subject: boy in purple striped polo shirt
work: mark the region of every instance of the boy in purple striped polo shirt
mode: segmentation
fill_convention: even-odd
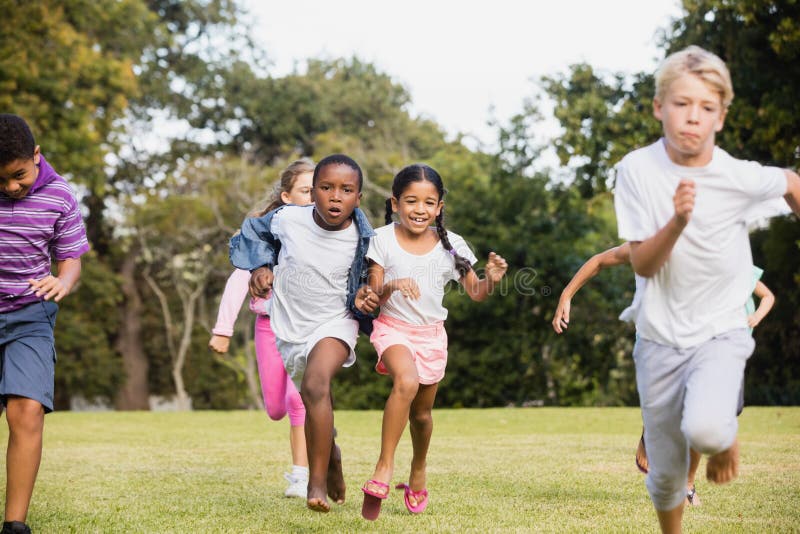
[[[43,157],[26,122],[14,114],[0,114],[0,402],[0,414],[5,409],[9,432],[6,469],[7,473],[5,515],[1,534],[31,532],[25,521],[41,457],[44,414],[53,410],[55,355],[53,328],[59,301],[69,293],[79,279],[81,268],[80,256],[89,248],[77,201],[68,183],[53,170]],[[56,276],[51,275],[51,261],[56,261]]]

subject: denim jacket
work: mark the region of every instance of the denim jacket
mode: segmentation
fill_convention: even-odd
[[[230,238],[230,261],[237,268],[252,271],[265,265],[271,269],[277,264],[281,243],[270,231],[272,216],[286,206],[281,206],[258,218],[248,218],[243,222],[241,232]],[[348,274],[347,307],[354,315],[362,331],[368,334],[372,331],[371,316],[362,312],[355,307],[355,297],[358,290],[367,280],[367,267],[366,256],[369,246],[370,238],[375,234],[365,214],[359,208],[355,208],[352,217],[355,223],[359,236],[355,254]]]

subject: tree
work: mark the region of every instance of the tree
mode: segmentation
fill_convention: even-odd
[[[799,75],[797,58],[800,53],[800,5],[791,0],[772,1],[752,0],[733,2],[722,0],[688,0],[683,2],[684,12],[664,35],[662,44],[666,55],[692,44],[697,44],[719,55],[729,66],[736,95],[717,143],[736,157],[779,166],[796,166],[800,151],[800,119],[794,88]],[[652,73],[634,75],[630,86],[618,75],[605,80],[586,65],[572,66],[570,75],[544,78],[545,90],[556,101],[556,115],[565,130],[555,141],[562,163],[576,167],[576,180],[584,195],[593,195],[600,190],[595,184],[609,176],[611,167],[627,152],[651,142],[660,137],[660,125],[652,118],[650,102],[653,94]],[[777,305],[764,324],[756,330],[757,346],[747,374],[747,402],[794,402],[786,392],[791,391],[800,373],[796,358],[792,358],[798,335],[797,321],[791,304],[797,300],[798,222],[793,218],[775,220],[768,230],[756,232],[752,237],[755,262],[766,269],[764,280],[787,306]]]
[[[184,368],[195,339],[195,332],[201,325],[201,316],[205,314],[205,298],[212,275],[221,271],[230,274],[232,268],[227,260],[227,245],[233,216],[222,206],[234,206],[235,202],[226,202],[256,182],[256,175],[249,166],[235,166],[229,162],[206,158],[193,161],[178,174],[171,176],[134,209],[134,224],[141,254],[142,276],[158,301],[163,323],[167,353],[171,355],[171,374],[178,405],[186,410],[191,407],[184,377]],[[248,372],[249,384],[257,400],[258,395],[255,365],[251,360],[244,370]],[[225,361],[226,366],[236,369],[231,361]],[[224,195],[222,190],[231,191],[234,195]]]
[[[541,78],[542,87],[555,104],[554,114],[564,131],[553,142],[562,166],[568,166],[574,173],[574,182],[584,198],[590,198],[595,194],[607,192],[613,187],[612,168],[627,152],[650,143],[660,136],[660,124],[652,118],[653,85],[651,76],[643,74],[634,75],[631,79],[621,74],[604,76],[596,73],[591,66],[584,64],[570,66],[569,75],[557,75]]]
[[[606,310],[625,307],[631,279],[612,287],[605,299],[593,298],[582,308],[592,313],[577,317],[569,336],[557,338],[548,324],[557,303],[557,295],[576,268],[599,243],[613,242],[614,228],[607,200],[584,201],[578,187],[555,183],[548,172],[534,171],[540,150],[530,131],[540,115],[531,103],[500,132],[500,145],[490,165],[488,182],[453,190],[450,214],[453,228],[469,240],[481,260],[493,249],[502,254],[510,264],[506,282],[497,294],[478,306],[454,290],[445,300],[450,313],[447,324],[451,342],[450,361],[442,392],[442,403],[485,406],[534,403],[557,405],[600,403],[613,404],[631,402],[632,367],[617,356],[631,333]],[[606,333],[599,338],[593,334],[599,331]]]
[[[110,233],[103,222],[107,181],[104,156],[115,148],[109,140],[111,132],[138,90],[132,67],[157,21],[142,2],[102,0],[91,3],[75,0],[22,2],[2,0],[0,6],[5,20],[0,27],[0,108],[17,113],[28,121],[44,154],[64,176],[71,181],[88,212],[87,231],[95,254],[84,257],[84,281],[77,290],[80,295],[99,286],[109,295],[117,295],[119,281],[114,275],[114,269],[106,263]],[[60,341],[59,384],[63,389],[63,395],[82,394],[86,396],[109,395],[122,377],[113,369],[119,359],[114,347],[117,323],[108,319],[115,315],[106,306],[109,302],[104,296],[93,313],[75,309],[73,299],[67,300],[59,319]],[[71,332],[87,332],[72,337]]]
[[[665,52],[669,54],[691,44],[699,45],[719,55],[726,63],[731,73],[735,94],[734,100],[727,117],[725,126],[718,136],[718,143],[739,157],[777,165],[796,165],[800,154],[800,123],[798,119],[796,80],[800,79],[800,6],[795,0],[748,0],[733,2],[722,0],[684,0],[683,5],[684,15],[675,21],[665,37]]]

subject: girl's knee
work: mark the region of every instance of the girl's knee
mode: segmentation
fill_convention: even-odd
[[[282,406],[277,406],[271,403],[266,403],[266,411],[268,415],[271,420],[278,421],[282,419],[286,414],[286,409]]]
[[[418,428],[432,425],[432,411],[429,409],[414,411],[413,409],[409,415],[410,424]]]
[[[416,396],[419,389],[419,380],[416,373],[408,373],[396,376],[395,375],[393,382],[392,394],[408,399],[410,401]]]

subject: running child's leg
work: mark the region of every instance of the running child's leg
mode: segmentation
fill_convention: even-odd
[[[438,383],[426,385],[420,384],[418,393],[411,405],[409,419],[413,450],[413,454],[409,479],[409,487],[416,492],[426,489],[426,468],[427,454],[433,430],[432,410],[438,388]],[[419,503],[411,502],[413,506]]]
[[[308,460],[304,427],[305,424],[306,412],[302,399],[294,384],[286,373],[282,365],[280,366],[284,376],[286,393],[285,403],[290,423],[290,440],[293,460],[293,464],[297,466],[308,466]]]
[[[339,504],[344,503],[345,493],[345,486],[341,468],[341,454],[333,439],[333,411],[331,389],[331,381],[350,355],[350,347],[340,339],[327,337],[320,340],[309,353],[301,387],[301,394],[306,410],[306,420],[305,429],[310,471],[307,504],[312,510],[326,512],[330,509],[326,494]]]
[[[372,479],[388,484],[393,474],[396,448],[409,419],[410,408],[419,390],[419,378],[412,354],[408,347],[401,345],[392,345],[385,350],[381,356],[382,361],[393,381],[392,390],[386,402],[383,414],[380,455]],[[372,488],[377,492],[381,488]]]
[[[42,438],[45,412],[42,404],[35,400],[27,398],[10,396],[7,400],[6,415],[9,431],[6,464],[6,500],[4,521],[16,521],[25,522],[42,454]]]
[[[301,397],[292,381],[282,368],[285,376],[286,386],[286,394],[285,403],[290,424],[289,438],[292,458],[292,468],[291,473],[284,474],[289,484],[284,494],[288,497],[298,497],[307,498],[308,483],[309,477],[308,458],[305,435],[305,409]]]
[[[681,429],[692,448],[701,453],[710,455],[707,464],[707,476],[712,482],[726,483],[738,475],[738,444],[736,437],[738,426],[736,415],[737,403],[746,361],[754,349],[754,341],[746,329],[738,329],[713,338],[696,349],[687,382],[683,418]]]
[[[276,345],[276,337],[270,326],[270,321],[268,317],[263,315],[258,315],[255,322],[255,333],[254,338],[257,361],[265,408],[269,417],[274,420],[280,420],[287,414],[287,408],[285,402],[287,387],[286,373],[282,359]]]
[[[635,362],[637,386],[639,392],[643,421],[646,429],[644,435],[648,461],[648,474],[646,478],[646,485],[655,509],[663,532],[680,532],[680,528],[686,496],[686,486],[689,458],[689,448],[681,429],[681,421],[686,377],[691,353],[639,338],[636,343],[633,354]]]
[[[696,492],[695,481],[696,474],[700,461],[702,455],[693,449],[690,449],[690,459],[687,484],[687,500],[689,505],[696,506],[700,505],[700,500]]]

